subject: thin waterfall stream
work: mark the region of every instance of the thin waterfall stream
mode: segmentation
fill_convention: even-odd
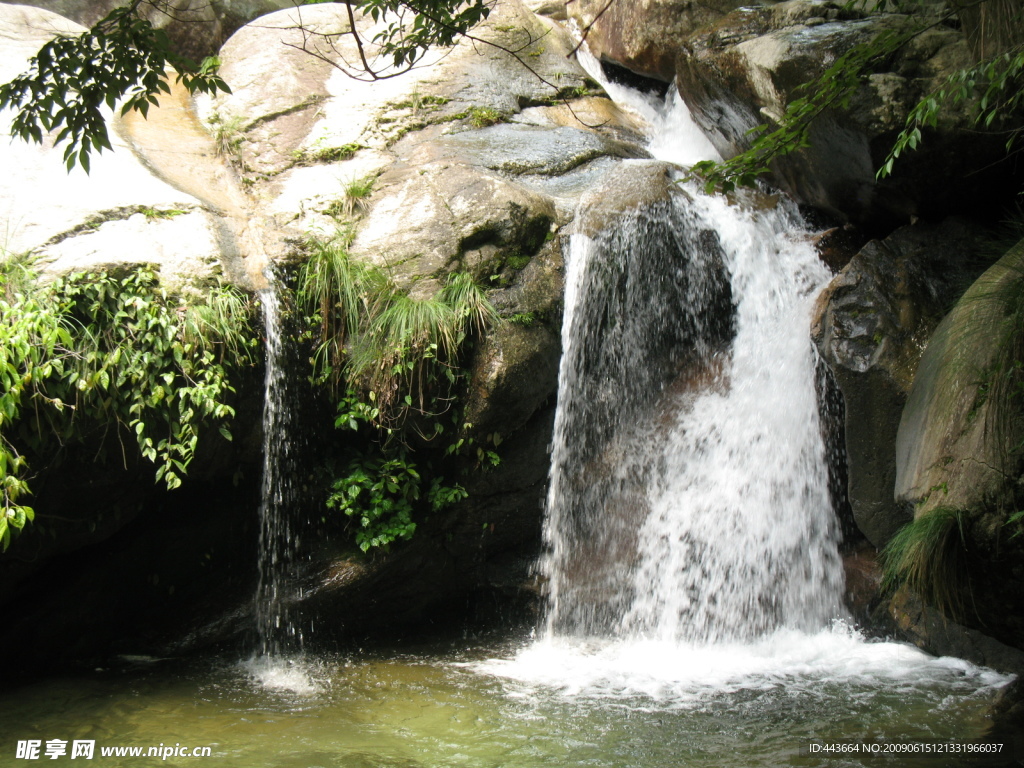
[[[302,535],[299,472],[299,453],[303,442],[297,426],[298,400],[294,384],[288,374],[289,352],[283,326],[280,285],[272,270],[266,272],[267,286],[259,292],[264,324],[265,349],[264,404],[262,418],[263,446],[263,470],[258,514],[259,534],[257,559],[258,580],[253,602],[256,642],[253,654],[241,663],[245,673],[266,691],[286,691],[292,694],[308,695],[318,690],[305,651],[306,631],[312,627],[295,616],[294,605],[302,600],[304,592],[297,575]]]
[[[263,429],[263,470],[259,516],[258,581],[254,602],[257,642],[256,655],[250,663],[251,670],[266,684],[274,684],[278,676],[277,662],[302,652],[304,639],[303,630],[290,614],[292,583],[300,540],[293,512],[298,502],[295,416],[296,404],[287,374],[285,341],[282,330],[281,307],[277,283],[273,275],[268,273],[268,287],[259,292],[264,324],[265,354]]]

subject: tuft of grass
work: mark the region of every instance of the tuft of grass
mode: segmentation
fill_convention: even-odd
[[[420,94],[417,89],[411,94],[409,99],[392,105],[394,109],[410,109],[415,113],[425,109],[435,109],[449,103],[449,99],[443,96],[428,94]]]
[[[468,323],[470,332],[482,336],[488,328],[500,323],[500,316],[482,289],[467,272],[458,272],[450,275],[439,294],[440,300],[452,307],[458,317],[458,321]]]
[[[371,175],[353,179],[345,185],[341,197],[330,205],[326,211],[328,215],[336,218],[340,216],[350,218],[368,209],[368,200],[373,191],[376,180],[376,176]]]
[[[185,307],[182,317],[182,339],[185,344],[201,351],[211,351],[221,363],[226,359],[236,362],[251,362],[254,340],[248,328],[252,314],[252,299],[232,285],[217,285],[206,293],[202,303],[190,303]]]
[[[342,378],[373,395],[379,415],[374,418],[386,429],[404,422],[410,413],[426,413],[432,390],[442,380],[453,386],[458,359],[466,340],[483,335],[488,327],[501,321],[496,310],[468,273],[454,273],[433,297],[415,298],[397,287],[389,275],[379,267],[353,260],[338,241],[312,243],[312,254],[299,272],[298,301],[320,326],[320,338],[315,355],[316,377],[338,390]]]
[[[936,507],[905,526],[891,539],[882,552],[883,570],[883,590],[892,591],[904,583],[944,615],[955,619],[963,614],[964,594],[966,589],[965,546],[963,532],[964,512],[951,507]]]
[[[475,128],[482,128],[494,125],[505,121],[505,117],[495,109],[488,107],[471,107],[468,111],[468,118],[471,125]]]
[[[363,326],[363,318],[376,315],[380,310],[380,306],[396,288],[390,280],[379,268],[350,258],[342,241],[337,239],[326,242],[314,239],[308,243],[313,252],[300,269],[298,281],[298,301],[321,320],[321,351],[335,361],[341,361],[345,346],[351,338],[357,337]]]
[[[238,115],[225,118],[218,113],[214,113],[209,120],[212,130],[218,155],[222,156],[232,164],[239,167],[243,164],[242,155],[242,147],[244,140],[245,119]]]

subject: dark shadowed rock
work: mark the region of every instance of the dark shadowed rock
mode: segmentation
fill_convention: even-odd
[[[1014,448],[1019,442],[1021,423],[1015,414],[1020,407],[1005,390],[1012,375],[1020,333],[1015,312],[1024,273],[1024,244],[1016,245],[972,285],[932,335],[922,357],[900,421],[896,450],[897,472],[894,492],[899,501],[916,506],[919,515],[941,505],[974,511],[1012,499],[1019,456]]]
[[[884,240],[868,242],[820,295],[812,333],[819,350],[835,376],[845,402],[845,434],[849,476],[848,495],[858,527],[875,546],[881,547],[910,517],[909,512],[895,503],[897,426],[923,349],[933,329],[963,289],[964,273],[970,274],[976,262],[977,230],[961,221],[950,220],[937,227],[921,225],[901,228]]]
[[[176,51],[197,61],[214,54],[228,37],[243,25],[265,14],[292,6],[292,0],[171,0],[163,3],[145,3],[141,6],[140,15],[168,34]],[[49,10],[86,27],[92,26],[116,8],[127,4],[120,0],[32,0],[27,2],[2,1],[6,3],[28,5]]]
[[[1006,644],[975,629],[956,623],[925,604],[909,590],[902,588],[889,603],[887,609],[894,626],[901,637],[935,656],[954,656],[1007,673],[1024,674],[1024,650]]]

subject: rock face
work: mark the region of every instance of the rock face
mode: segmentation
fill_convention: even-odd
[[[1013,412],[1012,376],[1019,331],[1015,318],[1024,261],[1024,245],[1018,244],[974,283],[932,335],[924,354],[899,425],[895,492],[898,500],[916,506],[918,515],[942,505],[962,509],[982,509],[1010,501],[1005,495],[1014,491],[1006,480],[1016,476],[1015,446],[1019,443],[1020,425]]]
[[[777,183],[805,202],[876,230],[907,222],[911,216],[939,217],[953,213],[987,212],[985,208],[1015,185],[1002,145],[992,137],[966,130],[971,123],[964,107],[946,109],[917,152],[906,153],[895,166],[894,177],[877,183],[874,176],[913,105],[924,95],[939,86],[948,74],[970,63],[967,45],[959,31],[937,26],[915,38],[896,55],[888,66],[877,69],[851,97],[847,107],[839,106],[819,117],[811,132],[809,147],[777,160],[773,167]],[[786,103],[800,95],[797,89],[823,72],[838,56],[884,32],[904,31],[920,24],[920,17],[895,14],[858,19],[842,6],[819,0],[792,0],[775,5],[739,9],[688,39],[682,47],[677,66],[678,86],[699,124],[708,131],[726,157],[748,146],[747,129],[773,120],[783,113]],[[979,167],[987,170],[953,193],[939,178],[960,177]]]
[[[849,479],[847,492],[857,525],[872,544],[881,548],[911,515],[893,500],[896,475],[896,430],[923,348],[935,327],[963,288],[977,258],[977,230],[961,220],[950,220],[939,226],[920,225],[903,227],[885,239],[872,241],[863,247],[820,295],[812,334],[820,352],[839,385],[845,404],[845,437]]]
[[[737,0],[713,0],[709,3],[690,0],[639,0],[609,3],[605,0],[580,0],[567,5],[569,16],[581,30],[587,30],[586,41],[592,53],[600,59],[606,59],[643,75],[671,82],[675,75],[675,63],[679,42],[698,30],[743,4]]]
[[[805,203],[862,226],[879,236],[915,217],[941,218],[950,215],[990,215],[993,203],[1015,192],[1021,177],[1006,160],[1005,148],[996,135],[980,134],[973,129],[968,106],[944,106],[935,128],[924,130],[924,140],[917,151],[904,153],[890,178],[877,182],[875,175],[912,108],[924,96],[942,85],[949,74],[973,62],[965,35],[947,25],[925,23],[933,8],[924,4],[909,14],[863,15],[862,11],[828,0],[792,0],[744,5],[723,0],[710,3],[668,0],[608,4],[599,0],[584,0],[567,7],[580,29],[589,27],[586,41],[597,58],[640,74],[675,82],[695,119],[726,159],[747,148],[752,140],[748,130],[762,124],[774,126],[789,102],[801,96],[800,88],[826,71],[840,56],[880,35],[924,29],[884,62],[879,63],[845,103],[837,102],[813,123],[808,146],[772,162],[773,182]],[[944,180],[963,177],[965,182],[954,190]]]
[[[279,45],[280,41],[302,44],[291,12],[276,14],[240,31],[222,49],[223,71],[234,92],[200,106],[215,126],[237,121],[236,162],[246,187],[274,230],[291,239],[351,227],[351,254],[385,268],[415,296],[430,296],[451,271],[468,271],[482,285],[491,286],[491,299],[508,321],[488,334],[471,363],[466,415],[476,439],[499,434],[502,463],[496,469],[467,478],[468,500],[420,528],[412,542],[373,562],[323,553],[320,586],[309,606],[318,624],[349,636],[422,620],[443,610],[464,611],[465,601],[484,593],[531,595],[524,585],[539,539],[560,346],[563,241],[580,195],[594,183],[615,173],[622,159],[644,156],[642,148],[625,140],[637,130],[607,99],[589,91],[585,73],[564,56],[573,45],[564,33],[513,3],[504,3],[477,33],[511,48],[536,40],[526,52],[530,66],[551,88],[503,52],[460,47],[440,61],[403,78],[371,84],[355,82],[324,62]],[[326,32],[347,30],[347,16],[328,5],[302,9],[304,23]],[[372,192],[343,212],[352,183],[372,179]],[[571,113],[559,99],[568,93],[574,97]],[[278,74],[269,85],[263,74],[270,65]]]
[[[903,587],[889,603],[888,609],[896,634],[926,651],[938,656],[954,656],[1007,673],[1024,674],[1024,650],[1001,642],[975,629],[956,623],[920,601],[912,592]]]
[[[5,238],[3,249],[9,253],[34,252],[43,271],[55,274],[119,265],[145,263],[155,265],[165,286],[172,292],[201,284],[224,274],[246,285],[246,271],[238,248],[227,246],[234,224],[222,208],[205,203],[181,186],[172,185],[152,172],[133,151],[135,139],[124,120],[114,119],[110,138],[115,149],[96,156],[89,175],[79,168],[66,172],[62,160],[62,148],[54,149],[49,138],[43,145],[29,145],[17,141],[0,143],[0,163],[7,171],[0,180],[0,196],[5,202],[2,216]],[[75,34],[82,28],[44,10],[4,4],[0,6],[0,36],[5,41],[0,66],[0,80],[7,81],[21,72],[28,58],[55,32]],[[174,159],[180,165],[205,152],[213,158],[213,143],[208,138],[204,147],[187,147],[175,140],[182,153]],[[6,134],[10,118],[7,112],[0,117]],[[173,133],[164,137],[167,142],[178,137]]]
[[[960,622],[1019,649],[1024,625],[1024,602],[1021,587],[1024,582],[1024,541],[1014,535],[1020,527],[1007,521],[1010,512],[1019,508],[1020,442],[1024,433],[1017,393],[1021,338],[1019,301],[1024,263],[1024,245],[1019,242],[973,284],[937,327],[922,356],[900,423],[896,443],[896,501],[913,507],[916,519],[942,509],[958,512],[958,525],[952,543],[962,564],[962,574],[947,574],[970,603]]]

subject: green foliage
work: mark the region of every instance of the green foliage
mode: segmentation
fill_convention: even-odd
[[[973,66],[959,70],[948,77],[944,85],[928,95],[912,109],[902,130],[877,174],[880,179],[891,174],[896,160],[906,151],[916,149],[922,141],[922,128],[937,128],[940,111],[944,106],[968,103],[972,104],[975,127],[987,130],[1002,128],[1007,118],[1015,117],[1019,118],[1024,94],[1021,87],[1024,70],[1024,45],[984,60]],[[1007,130],[1006,150],[1010,152],[1022,129],[1019,123]]]
[[[505,118],[501,113],[494,109],[489,107],[471,107],[467,113],[471,125],[475,128],[482,128],[504,122]]]
[[[1006,130],[1008,152],[1020,133],[1024,47],[1020,42],[1024,25],[1024,17],[1014,3],[1003,0],[980,0],[976,3],[954,4],[938,19],[925,17],[901,31],[886,30],[842,55],[818,77],[801,87],[799,97],[789,103],[774,129],[765,123],[751,130],[756,137],[749,149],[724,162],[705,161],[694,164],[690,174],[703,180],[707,191],[730,192],[738,186],[753,186],[758,177],[769,172],[771,161],[808,146],[811,128],[818,117],[832,109],[848,109],[850,98],[868,75],[913,39],[937,25],[955,20],[970,21],[979,28],[969,35],[973,47],[983,55],[980,62],[951,74],[943,85],[916,103],[876,176],[881,179],[891,174],[896,160],[906,152],[917,149],[925,138],[922,129],[938,127],[938,119],[943,106],[969,103],[973,105],[975,127],[984,130]],[[913,16],[921,10],[912,3],[859,2],[847,2],[847,9],[859,8],[871,14],[888,8]],[[989,10],[998,10],[1005,17],[999,29],[984,20]],[[999,43],[993,53],[985,41]],[[972,16],[980,16],[980,26]]]
[[[365,211],[368,203],[368,199],[372,193],[376,180],[374,175],[351,179],[343,188],[342,197],[327,209],[328,215],[337,216],[352,217],[357,213]]]
[[[212,131],[217,153],[239,169],[243,164],[242,155],[242,148],[244,140],[244,132],[245,120],[239,116],[224,117],[216,112],[208,119]]]
[[[326,503],[328,507],[344,513],[355,522],[355,541],[364,552],[372,548],[385,548],[395,540],[408,540],[417,529],[413,517],[416,503],[424,496],[431,510],[438,511],[465,498],[468,494],[460,484],[445,485],[443,477],[433,476],[424,492],[425,480],[412,458],[412,451],[404,444],[397,444],[388,449],[362,453],[350,461],[343,474],[335,480]],[[360,421],[372,423],[371,409],[350,394],[347,405],[353,408],[345,413],[343,405],[338,420],[339,425],[356,430]]]
[[[173,52],[167,34],[136,14],[142,0],[137,0],[112,11],[88,31],[76,37],[59,36],[45,44],[31,61],[25,73],[0,87],[0,109],[10,108],[15,110],[11,134],[41,144],[45,133],[56,130],[55,144],[67,143],[64,159],[69,171],[76,163],[88,172],[91,152],[112,149],[102,110],[121,104],[121,115],[134,110],[145,116],[150,106],[158,104],[158,94],[170,92],[166,70],[171,67],[177,74],[176,79],[191,92],[229,91],[228,85],[215,73],[220,62],[211,57],[198,64]]]
[[[311,154],[311,158],[314,162],[325,163],[345,161],[352,158],[359,150],[363,148],[362,144],[354,142],[335,147],[323,147],[315,149]]]
[[[1006,525],[1016,528],[1011,535],[1011,538],[1015,538],[1024,535],[1024,510],[1017,510],[1009,515],[1005,524]]]
[[[303,165],[315,163],[331,163],[349,160],[360,150],[366,148],[361,143],[353,142],[338,146],[323,146],[319,139],[311,148],[294,150],[292,155],[296,163]]]
[[[465,345],[499,320],[493,306],[468,274],[452,274],[434,297],[414,297],[398,287],[385,271],[350,258],[340,243],[315,242],[298,279],[298,301],[315,329],[314,380],[328,387],[337,401],[336,428],[359,436],[345,467],[333,483],[327,506],[347,514],[354,522],[356,542],[364,551],[410,537],[415,529],[413,513],[420,504],[437,511],[467,496],[461,485],[444,480],[455,469],[455,459],[473,446],[456,402],[463,375],[459,364]],[[478,464],[493,465],[500,461],[494,451],[478,449]]]
[[[143,207],[140,212],[144,215],[147,221],[172,219],[180,215],[184,215],[186,211],[178,209],[158,209],[150,207]]]
[[[156,465],[156,479],[170,489],[178,487],[195,453],[202,425],[216,424],[224,437],[231,439],[225,423],[235,414],[226,401],[232,391],[226,368],[246,359],[255,342],[249,330],[249,303],[233,289],[215,288],[202,304],[185,304],[161,291],[155,274],[145,267],[123,274],[81,274],[63,277],[43,286],[26,282],[27,266],[11,261],[2,270],[6,297],[0,300],[0,483],[3,487],[0,539],[6,549],[12,529],[21,529],[33,514],[20,500],[31,494],[25,450],[46,456],[58,445],[82,439],[93,429],[116,425],[135,438],[140,455]],[[9,288],[17,283],[20,287],[13,300]]]
[[[944,614],[955,618],[963,614],[963,598],[966,588],[966,576],[964,564],[964,514],[959,510],[948,507],[936,507],[905,526],[889,541],[882,553],[883,567],[883,589],[891,591],[901,584],[905,584]]]
[[[770,163],[777,158],[809,146],[809,133],[815,120],[828,110],[848,108],[850,99],[875,65],[890,56],[921,30],[902,33],[886,29],[869,43],[856,46],[840,56],[819,76],[799,88],[800,96],[789,103],[776,128],[772,131],[768,124],[759,125],[749,132],[756,137],[749,149],[724,162],[700,161],[691,167],[691,176],[702,179],[707,192],[729,193],[739,186],[752,187],[758,177],[770,171]]]
[[[488,17],[493,3],[489,0],[428,0],[424,2],[411,3],[406,0],[366,0],[359,8],[375,21],[388,21],[386,28],[374,37],[374,42],[381,46],[382,56],[391,58],[394,67],[401,71],[413,66],[432,46],[449,47],[476,25]]]
[[[530,312],[525,313],[517,313],[512,315],[507,318],[508,322],[517,325],[524,327],[529,327],[535,325],[539,320],[536,313]]]
[[[129,0],[80,36],[60,36],[42,46],[25,73],[0,88],[0,109],[14,109],[13,135],[40,143],[47,132],[57,131],[57,144],[67,142],[64,158],[69,170],[77,163],[88,172],[91,153],[111,148],[102,109],[120,107],[122,114],[133,110],[145,115],[161,94],[169,93],[168,72],[173,69],[177,81],[191,92],[231,91],[217,72],[220,62],[213,56],[198,64],[174,52],[167,34],[139,14],[143,6],[154,6],[170,16],[174,12],[170,5],[142,0]],[[494,0],[366,0],[346,7],[358,53],[352,60],[324,54],[319,44],[303,49],[354,78],[367,81],[396,77],[416,65],[431,46],[449,47],[489,16]],[[369,14],[380,30],[373,39],[374,54],[356,29],[355,13]],[[225,155],[233,159],[239,148],[239,137],[230,131],[221,143]],[[337,40],[305,28],[304,34],[308,40],[323,38],[323,50],[330,50]],[[443,105],[442,97],[426,96],[412,108]],[[325,0],[307,0],[298,4],[317,4]]]

